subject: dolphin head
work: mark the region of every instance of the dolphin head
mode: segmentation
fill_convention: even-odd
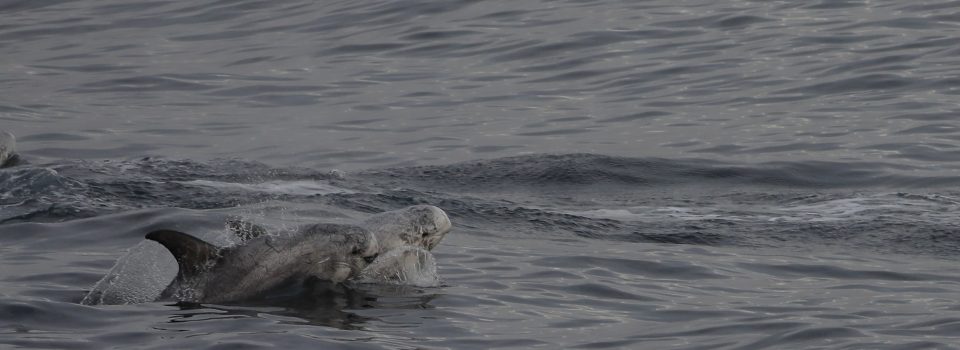
[[[418,226],[420,235],[420,245],[428,250],[431,250],[438,245],[443,238],[452,228],[452,224],[447,215],[443,210],[434,206],[424,205],[410,208],[414,212],[419,212],[420,222]]]
[[[310,268],[314,277],[335,282],[341,282],[357,275],[371,262],[376,258],[380,250],[377,238],[370,232],[358,226],[338,224],[315,224],[303,228],[302,232],[309,238],[311,253],[310,258],[303,260],[309,264],[313,264]]]
[[[16,152],[16,139],[14,135],[4,130],[0,129],[0,168],[15,165],[18,159]]]
[[[402,246],[419,246],[429,250],[434,248],[450,230],[452,226],[448,217],[442,209],[429,205],[417,205],[402,209],[376,214],[362,224],[373,232],[379,242],[380,254]]]

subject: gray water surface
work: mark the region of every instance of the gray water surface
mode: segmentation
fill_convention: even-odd
[[[4,92],[0,108],[4,126],[23,136],[22,149],[40,158],[116,158],[157,155],[192,158],[239,157],[283,165],[295,164],[352,169],[381,165],[436,163],[542,152],[561,153],[582,152],[630,156],[721,158],[742,161],[795,159],[870,160],[954,168],[957,153],[958,35],[957,3],[949,1],[833,1],[811,2],[779,1],[362,1],[205,1],[190,3],[171,1],[9,1],[0,8],[5,19],[0,32]]]
[[[0,1],[0,128],[14,133],[23,164],[0,170],[0,347],[56,349],[151,348],[355,348],[906,349],[960,349],[960,275],[955,268],[960,250],[959,127],[960,61],[960,1],[228,1]],[[164,302],[92,307],[77,302],[148,231],[162,227],[200,233],[220,233],[224,214],[278,225],[351,220],[415,204],[435,204],[448,212],[455,228],[434,251],[443,286],[435,288],[378,285],[344,288],[263,303],[179,306]]]

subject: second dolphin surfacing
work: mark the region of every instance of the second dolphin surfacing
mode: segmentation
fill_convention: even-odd
[[[331,224],[316,224],[302,227],[296,236],[280,237],[266,235],[252,238],[237,246],[219,248],[187,234],[170,230],[154,231],[146,235],[147,239],[156,241],[169,250],[176,260],[179,268],[177,276],[161,294],[160,299],[173,299],[184,302],[217,303],[240,301],[254,297],[272,288],[289,283],[302,283],[309,279],[318,279],[338,283],[359,274],[378,254],[379,248],[375,236],[367,230],[353,225]]]

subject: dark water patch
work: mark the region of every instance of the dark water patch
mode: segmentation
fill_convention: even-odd
[[[69,89],[70,91],[79,92],[99,93],[108,92],[152,91],[200,91],[214,89],[215,85],[204,84],[193,82],[175,77],[167,76],[141,76],[128,78],[114,79],[83,84],[76,88]]]
[[[606,285],[594,283],[583,283],[585,284],[574,285],[565,287],[565,291],[572,293],[592,298],[609,299],[628,300],[634,302],[658,302],[663,301],[658,299],[644,296],[619,290]]]
[[[552,118],[548,119],[543,122],[524,125],[524,127],[542,127],[555,124],[556,123],[591,120],[591,117],[579,116],[574,117],[564,117]]]
[[[953,277],[944,275],[938,275],[919,273],[904,273],[889,271],[865,270],[853,270],[837,266],[823,265],[805,265],[801,264],[783,265],[773,265],[746,263],[742,263],[738,265],[749,270],[767,274],[773,276],[783,278],[798,278],[807,277],[828,278],[842,280],[872,280],[895,281],[948,281],[955,282],[960,281]]]
[[[742,308],[742,310],[754,312],[766,313],[781,314],[791,314],[801,312],[810,312],[833,311],[840,311],[835,309],[829,308],[815,307],[811,307],[807,306],[803,307],[798,306],[794,307],[786,306],[787,307],[773,306],[765,306],[763,307],[746,307]]]
[[[792,40],[799,46],[830,45],[845,45],[863,42],[868,42],[886,37],[889,35],[879,35],[876,34],[872,35],[845,35],[823,36],[807,36],[799,37]]]
[[[179,135],[197,134],[199,132],[195,130],[179,129],[168,129],[149,129],[137,130],[136,132],[145,134],[164,135],[168,136]]]
[[[857,289],[883,293],[948,293],[952,292],[948,288],[930,287],[891,287],[860,284],[851,284],[845,285],[827,287],[827,289]]]
[[[890,65],[907,63],[922,57],[921,55],[888,55],[890,56],[885,56],[853,62],[837,66],[821,73],[825,78],[835,74],[844,74],[848,72],[864,71],[869,70],[900,70],[898,69],[890,69]]]
[[[25,106],[9,105],[4,104],[0,106],[0,112],[7,113],[34,113],[37,112],[33,109]]]
[[[294,94],[262,94],[248,98],[245,102],[251,106],[263,107],[276,106],[303,106],[319,104],[321,101],[320,97],[314,95]]]
[[[227,67],[238,66],[257,63],[274,60],[276,58],[272,56],[261,56],[257,57],[254,57],[241,59],[231,62],[225,64],[224,66]]]
[[[904,130],[898,131],[897,134],[930,134],[953,133],[960,132],[960,127],[955,125],[947,124],[928,124]]]
[[[948,9],[953,8],[960,7],[960,4],[955,1],[940,1],[931,3],[915,4],[905,5],[897,9],[909,12],[922,12],[936,10]]]
[[[837,30],[849,30],[875,27],[901,29],[924,30],[943,28],[956,28],[957,26],[953,24],[944,23],[939,21],[931,21],[925,18],[909,17],[902,17],[896,19],[865,22],[837,28]]]
[[[638,315],[642,318],[661,322],[677,323],[682,322],[692,322],[701,319],[709,318],[726,319],[733,317],[741,317],[752,316],[752,313],[741,311],[721,311],[699,310],[657,310],[648,315]]]
[[[691,152],[706,153],[727,153],[738,152],[747,148],[744,146],[729,144],[731,145],[718,145],[710,147],[692,150]]]
[[[105,312],[74,304],[67,303],[46,301],[20,302],[5,301],[0,304],[0,329],[17,329],[24,333],[34,330],[42,331],[65,330],[93,329],[105,326],[114,321],[113,317],[95,317],[95,315],[105,316]]]
[[[653,37],[660,38],[675,38],[694,35],[699,31],[647,30],[637,30],[624,32],[602,31],[585,32],[574,35],[571,40],[553,43],[531,42],[525,48],[516,50],[505,54],[491,57],[492,62],[506,62],[546,57],[560,54],[566,52],[574,52],[578,50],[591,49],[595,47],[608,45],[630,40],[640,40]]]
[[[93,73],[104,72],[114,72],[118,71],[125,72],[132,72],[144,66],[128,65],[95,64],[87,64],[89,65],[77,66],[61,66],[39,65],[32,65],[31,67],[35,68],[66,71],[83,72]]]
[[[253,35],[260,33],[260,31],[254,30],[233,30],[227,31],[209,34],[200,34],[190,35],[171,37],[170,40],[177,41],[202,41],[223,40],[227,40],[247,37]]]
[[[843,9],[855,8],[860,7],[864,7],[865,5],[863,2],[855,0],[839,0],[835,1],[829,0],[822,0],[812,4],[806,5],[801,7],[808,9],[822,10]]]
[[[217,90],[205,93],[212,96],[239,97],[259,96],[263,94],[278,93],[305,92],[316,92],[328,90],[330,87],[322,86],[302,86],[280,85],[251,85],[240,87]]]
[[[161,7],[171,4],[169,1],[142,1],[135,4],[111,4],[94,7],[91,11],[100,15],[107,15],[131,12],[136,13],[145,10]]]
[[[715,26],[724,29],[744,29],[755,25],[761,23],[773,22],[774,20],[769,18],[751,15],[736,15],[732,16],[728,16],[713,23]]]
[[[778,94],[786,94],[799,93],[812,96],[819,96],[823,94],[840,94],[860,92],[893,90],[904,89],[914,84],[919,84],[918,80],[905,78],[901,76],[892,74],[869,74],[850,78],[842,79],[824,83],[816,83],[806,86],[781,90],[774,92]]]
[[[403,40],[424,41],[441,40],[445,39],[458,38],[463,36],[467,36],[481,34],[481,32],[469,30],[424,30],[420,31],[416,31],[398,38]]]
[[[635,113],[627,115],[599,120],[598,119],[598,123],[607,123],[626,122],[630,122],[638,120],[648,119],[652,119],[656,118],[670,115],[672,113],[660,111],[648,111],[644,112]]]
[[[91,138],[75,134],[57,133],[41,133],[39,134],[34,134],[19,138],[19,141],[28,141],[26,142],[35,141],[39,142],[50,141],[81,141],[88,140]]]
[[[509,149],[522,149],[522,146],[512,145],[507,145],[503,146],[486,146],[472,147],[471,150],[472,152],[481,153],[486,153],[497,152]]]
[[[840,137],[853,134],[858,132],[869,131],[871,130],[851,130],[849,131],[827,132],[803,132],[794,134],[797,136],[809,136],[821,138],[825,138]]]
[[[936,48],[948,48],[955,47],[960,41],[960,39],[954,38],[932,37],[927,37],[913,42],[905,43],[898,43],[890,45],[877,45],[879,47],[856,50],[861,52],[868,53],[886,52],[921,49]]]
[[[784,331],[804,327],[807,323],[793,322],[743,322],[736,325],[709,327],[704,328],[678,332],[657,333],[637,335],[628,337],[632,339],[646,339],[669,338],[688,336],[714,336],[722,334],[744,334],[759,333],[768,334],[771,332]]]
[[[651,24],[654,26],[676,28],[689,28],[694,27],[728,29],[741,29],[749,27],[755,24],[774,21],[771,19],[759,16],[749,15],[711,15],[707,16],[681,20],[657,22]]]
[[[0,41],[21,41],[36,40],[54,36],[63,36],[89,34],[95,32],[99,32],[110,29],[111,25],[78,24],[74,25],[67,25],[36,29],[12,30],[13,31],[0,32]]]
[[[516,135],[525,136],[557,136],[562,135],[584,133],[592,131],[588,129],[555,129],[557,130],[542,131],[534,132],[530,132],[516,133]]]
[[[651,278],[680,279],[721,279],[725,277],[703,267],[677,261],[671,262],[663,262],[636,260],[626,260],[587,256],[552,258],[541,258],[531,263],[535,265],[584,269],[598,267],[620,273]]]
[[[320,56],[344,54],[371,53],[380,53],[391,50],[403,48],[407,46],[406,44],[390,43],[380,43],[376,44],[365,44],[343,45],[324,50],[317,54]]]
[[[523,83],[538,83],[561,82],[573,80],[587,79],[612,74],[625,70],[623,69],[611,69],[609,70],[580,70],[558,74],[553,76],[526,81]]]
[[[795,143],[775,146],[761,147],[743,150],[739,152],[752,153],[769,153],[773,152],[796,151],[814,152],[834,150],[842,148],[845,144],[835,143]]]
[[[783,334],[775,334],[753,343],[743,346],[744,349],[760,349],[773,346],[777,347],[793,343],[803,343],[808,344],[812,343],[829,344],[837,342],[844,338],[865,338],[870,336],[855,329],[847,327],[816,327]]]
[[[55,158],[72,159],[86,159],[125,158],[129,157],[133,154],[145,154],[150,151],[161,148],[157,145],[141,144],[130,144],[125,146],[116,148],[106,149],[74,148],[42,148],[30,150],[30,154]]]
[[[689,141],[685,142],[681,142],[662,144],[659,146],[666,147],[670,147],[683,148],[701,145],[702,143],[698,141]]]
[[[35,10],[42,9],[46,7],[54,7],[66,3],[73,2],[73,0],[53,0],[40,2],[28,0],[14,0],[10,1],[6,1],[2,4],[0,4],[0,11],[8,12],[11,13],[20,11]]]

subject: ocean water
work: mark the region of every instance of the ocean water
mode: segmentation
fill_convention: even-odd
[[[0,348],[61,349],[146,348],[380,348],[879,349],[960,349],[960,218],[960,124],[960,1],[373,1],[164,1],[0,0],[0,128],[16,135],[21,164],[0,170]],[[377,213],[419,204],[435,205],[446,210],[455,227],[433,252],[441,286],[361,285],[262,303],[182,306],[169,302],[96,306],[78,304],[85,293],[152,229],[167,228],[206,234],[222,233],[225,214],[280,227],[316,222],[357,222]]]

